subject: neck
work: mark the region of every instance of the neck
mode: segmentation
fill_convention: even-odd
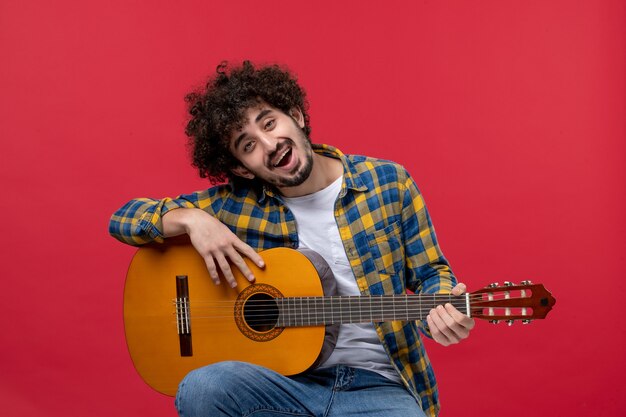
[[[312,171],[308,178],[300,185],[293,187],[278,187],[279,192],[286,197],[299,197],[312,194],[325,188],[343,174],[343,165],[339,159],[327,157],[313,152]]]

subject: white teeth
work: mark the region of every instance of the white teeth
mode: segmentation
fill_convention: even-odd
[[[288,152],[289,152],[290,148],[287,148],[280,156],[273,165],[275,167],[277,167]]]

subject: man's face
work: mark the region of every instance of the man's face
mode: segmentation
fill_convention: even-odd
[[[313,163],[313,153],[310,142],[302,129],[304,125],[304,119],[299,109],[293,109],[288,115],[262,101],[258,106],[249,108],[246,112],[243,129],[232,132],[229,146],[232,153],[242,165],[233,169],[233,174],[250,179],[257,177],[263,181],[278,188],[299,186],[310,176]]]

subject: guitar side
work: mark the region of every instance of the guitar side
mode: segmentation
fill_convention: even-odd
[[[215,285],[210,278],[203,260],[190,245],[165,245],[140,248],[132,260],[127,276],[124,294],[124,321],[127,344],[134,365],[143,380],[154,389],[166,395],[175,395],[179,383],[189,371],[206,365],[227,360],[251,362],[274,370],[287,376],[303,372],[313,365],[321,352],[325,333],[325,326],[283,328],[269,338],[267,333],[249,328],[235,313],[236,299],[252,285],[237,270],[233,271],[239,286],[232,290],[222,278],[222,285]],[[257,279],[255,284],[267,284],[278,290],[283,297],[322,296],[323,290],[316,270],[307,258],[289,249],[277,248],[261,252],[267,268],[261,269],[247,262]],[[187,276],[190,310],[191,356],[184,356],[181,352],[175,301],[177,297],[176,276]]]

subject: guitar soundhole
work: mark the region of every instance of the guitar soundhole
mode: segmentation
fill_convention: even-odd
[[[272,330],[276,325],[279,315],[279,311],[275,301],[269,294],[257,293],[249,297],[244,306],[243,313],[244,319],[247,325],[253,330],[257,332],[266,332]]]
[[[285,298],[275,287],[265,284],[254,284],[245,288],[239,295],[235,303],[234,310],[234,316],[236,324],[241,333],[252,340],[260,342],[270,341],[280,335],[285,328],[276,326],[279,318],[279,309],[276,300]]]

